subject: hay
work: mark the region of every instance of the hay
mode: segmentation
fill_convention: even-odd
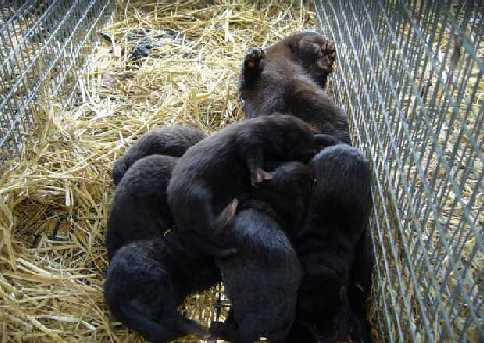
[[[102,299],[102,286],[107,263],[104,239],[108,211],[113,190],[110,173],[112,162],[122,154],[132,141],[151,128],[177,122],[198,127],[208,132],[240,119],[242,115],[236,92],[236,82],[243,53],[248,47],[265,45],[291,32],[314,25],[314,12],[297,4],[282,4],[271,2],[256,5],[247,1],[233,4],[217,1],[208,7],[204,2],[188,1],[176,4],[132,0],[119,5],[113,22],[103,33],[103,43],[92,58],[88,70],[82,77],[79,103],[69,110],[62,110],[61,99],[44,99],[35,118],[35,124],[19,160],[13,160],[3,165],[0,183],[0,327],[3,341],[130,341],[137,341],[138,337],[110,318]],[[213,305],[216,289],[188,300],[185,311],[205,324],[214,317]],[[139,67],[128,59],[134,46],[148,41],[154,46],[150,54]]]

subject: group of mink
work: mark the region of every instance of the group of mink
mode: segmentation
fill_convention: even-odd
[[[202,339],[221,339],[238,343],[253,343],[263,336],[274,343],[291,342],[313,343],[348,339],[354,342],[371,342],[366,303],[371,284],[372,250],[368,227],[371,204],[371,172],[369,162],[359,150],[351,146],[348,123],[345,113],[327,96],[324,89],[336,57],[334,44],[316,32],[303,32],[289,36],[265,49],[250,49],[243,62],[238,90],[247,118],[208,136],[196,129],[180,126],[155,129],[140,137],[114,165],[113,176],[116,189],[109,217],[106,242],[110,262],[104,289],[105,300],[114,317],[152,342],[165,342],[185,335],[195,335]],[[195,321],[186,318],[176,309],[188,295],[209,289],[221,281],[232,306],[225,322],[212,322],[208,331]]]

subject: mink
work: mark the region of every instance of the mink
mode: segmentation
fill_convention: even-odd
[[[122,179],[115,191],[109,215],[106,238],[106,244],[108,252],[108,257],[110,261],[116,250],[130,242],[138,240],[146,240],[161,235],[169,229],[173,228],[174,222],[173,216],[167,201],[167,187],[171,178],[172,172],[179,158],[162,155],[150,155],[135,162]],[[214,225],[223,228],[231,217],[226,214],[234,211],[232,202],[218,217]],[[228,217],[228,221],[224,220]]]
[[[335,58],[335,45],[316,32],[302,32],[288,36],[265,49],[255,48],[251,49],[244,58],[239,83],[239,94],[242,101],[247,118],[280,113],[299,117],[308,123],[318,132],[335,136],[340,142],[351,144],[348,121],[347,117],[343,110],[336,105],[324,90],[328,76],[332,71]]]
[[[115,191],[109,215],[106,242],[109,261],[117,249],[130,242],[137,240],[144,240],[159,236],[165,231],[173,226],[174,222],[167,200],[166,190],[171,177],[172,171],[179,158],[161,155],[151,155],[138,160],[129,168],[117,187]]]
[[[128,150],[124,155],[114,162],[112,174],[114,184],[118,185],[123,176],[132,164],[143,157],[155,154],[167,155],[174,157],[179,157],[183,155],[187,149],[200,141],[206,137],[204,133],[198,129],[186,127],[179,125],[174,126],[159,128],[151,130],[140,137]]]
[[[311,170],[308,166],[297,162],[287,162],[276,168],[269,183],[269,190],[263,184],[251,194],[250,199],[241,204],[231,229],[229,231],[230,240],[234,240],[239,253],[231,257],[217,260],[222,276],[225,291],[232,304],[227,320],[223,323],[213,322],[209,331],[216,337],[220,337],[236,343],[252,343],[262,337],[269,338],[273,342],[284,342],[290,330],[295,317],[297,294],[302,274],[301,266],[296,253],[285,231],[293,231],[303,218],[311,192],[313,181]]]
[[[177,308],[188,295],[208,289],[220,281],[220,273],[213,259],[201,257],[193,253],[183,245],[173,232],[167,232],[164,237],[160,235],[148,240],[138,240],[130,243],[117,250],[108,268],[106,280],[104,286],[104,297],[110,311],[114,316],[129,328],[136,331],[146,339],[152,342],[166,342],[176,338],[188,335],[195,335],[201,338],[208,338],[209,334],[205,328],[195,321],[186,318],[178,312]]]
[[[104,296],[111,313],[128,327],[135,330],[148,340],[156,342],[162,342],[193,333],[203,338],[209,334],[197,323],[185,318],[177,312],[177,306],[190,294],[207,289],[220,281],[220,273],[213,258],[204,257],[192,252],[192,249],[186,247],[173,231],[167,231],[174,223],[167,201],[166,189],[174,167],[179,158],[161,155],[150,155],[142,158],[134,163],[122,179],[116,190],[109,216],[106,242],[110,263],[104,288]],[[215,223],[222,227],[231,224],[224,218],[232,218],[230,205]]]
[[[369,162],[358,149],[342,144],[322,150],[310,163],[316,179],[311,198],[305,224],[297,236],[294,245],[303,268],[304,274],[299,292],[297,310],[297,319],[302,325],[316,332],[325,339],[342,339],[351,338],[355,341],[371,342],[364,304],[365,289],[362,294],[355,293],[356,282],[364,283],[363,287],[369,287],[371,269],[368,263],[371,259],[370,255],[363,257],[367,262],[358,262],[357,252],[369,244],[364,242],[368,238],[368,224],[371,207],[371,173]]]
[[[307,161],[314,155],[316,140],[310,128],[301,120],[292,116],[276,115],[250,119],[230,125],[210,136],[188,149],[175,166],[168,188],[168,200],[176,225],[176,229],[183,233],[182,237],[189,241],[193,248],[203,253],[219,257],[228,256],[235,253],[234,249],[214,239],[214,217],[242,194],[249,192],[251,188],[272,177],[263,168],[264,160],[297,161]]]

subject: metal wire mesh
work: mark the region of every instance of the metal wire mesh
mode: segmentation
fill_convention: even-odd
[[[373,162],[375,177],[373,197],[375,204],[372,222],[373,243],[376,251],[376,265],[374,282],[373,319],[386,342],[483,342],[483,274],[484,256],[482,244],[484,217],[482,213],[483,201],[483,118],[484,84],[482,80],[484,47],[483,34],[484,22],[482,1],[369,0],[365,1],[317,0],[316,7],[323,34],[334,40],[338,51],[337,70],[334,75],[331,89],[337,103],[344,107],[350,117],[354,143],[365,151]]]
[[[114,0],[0,0],[0,160],[12,157],[20,151],[23,136],[27,133],[32,124],[34,115],[41,97],[46,100],[57,95],[64,106],[70,105],[78,91],[78,72],[84,66],[93,47],[92,43],[98,27],[108,19],[114,7]]]
[[[483,4],[477,0],[458,1],[388,0],[349,1],[345,0],[315,0],[323,33],[335,41],[338,53],[337,69],[330,88],[336,101],[349,113],[355,145],[360,146],[373,161],[375,174],[372,228],[376,257],[374,297],[374,320],[385,342],[483,342],[483,277],[484,254],[482,245],[484,216],[481,211],[483,206],[483,118],[484,84],[482,80],[484,47],[482,39],[484,27]],[[114,0],[0,0],[0,160],[11,157],[20,151],[23,137],[31,126],[40,99],[59,98],[66,107],[73,104],[79,91],[79,76],[93,47],[92,41],[97,30],[108,18],[114,7]]]

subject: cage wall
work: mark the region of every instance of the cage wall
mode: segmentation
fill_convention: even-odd
[[[483,273],[484,257],[482,245],[483,225],[483,118],[484,84],[482,80],[484,47],[483,38],[483,4],[479,1],[370,0],[366,1],[316,0],[316,8],[322,32],[337,44],[337,68],[330,88],[338,104],[344,107],[350,117],[354,143],[365,151],[372,160],[375,177],[373,190],[374,206],[372,230],[376,266],[374,276],[373,319],[384,342],[483,342]]]
[[[13,157],[20,152],[23,139],[33,122],[34,114],[42,100],[46,101],[58,95],[64,107],[70,105],[79,93],[79,71],[83,69],[93,48],[98,28],[102,26],[110,16],[114,8],[114,0],[0,0],[0,160]]]

